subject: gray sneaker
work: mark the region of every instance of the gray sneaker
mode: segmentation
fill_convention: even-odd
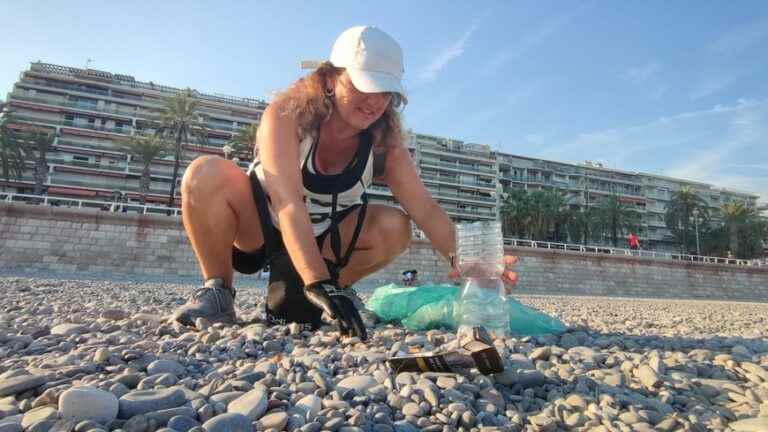
[[[193,326],[197,318],[204,318],[212,323],[219,322],[230,324],[234,323],[236,319],[236,315],[234,305],[235,289],[225,287],[222,279],[218,278],[214,278],[206,281],[203,287],[197,290],[192,297],[187,303],[174,312],[174,319],[178,322],[187,326]]]

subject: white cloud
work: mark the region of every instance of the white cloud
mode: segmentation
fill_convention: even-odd
[[[652,62],[641,65],[637,65],[629,67],[622,75],[631,81],[636,82],[643,82],[648,80],[656,75],[661,67],[656,63]]]
[[[691,91],[689,95],[692,100],[697,100],[714,94],[724,89],[732,84],[740,77],[740,73],[730,72],[722,73],[722,72],[706,76],[700,80],[697,86]]]
[[[435,57],[431,60],[429,64],[418,73],[418,78],[423,81],[433,81],[437,76],[449,63],[462,55],[465,51],[465,47],[472,35],[477,30],[477,24],[473,24],[460,38],[442,51]]]
[[[496,54],[483,68],[481,74],[484,75],[490,75],[498,71],[504,65],[510,61],[517,59],[539,46],[549,38],[558,32],[573,19],[573,15],[569,15],[556,18],[542,24],[530,32],[515,40],[504,50]]]
[[[722,55],[736,55],[746,50],[768,36],[768,19],[761,19],[723,34],[715,41],[707,47],[709,52]]]
[[[594,131],[580,134],[560,145],[544,148],[538,156],[549,159],[576,162],[600,159],[607,160],[609,167],[632,171],[641,171],[708,183],[718,186],[757,193],[765,200],[768,196],[768,166],[764,163],[768,157],[768,100],[740,100],[730,105],[718,105],[706,110],[687,112],[660,118],[644,124]]]

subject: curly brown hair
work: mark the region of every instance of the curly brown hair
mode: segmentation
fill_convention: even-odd
[[[320,64],[318,68],[306,76],[299,79],[288,88],[275,96],[273,103],[278,102],[285,107],[283,114],[292,116],[297,119],[299,136],[306,136],[319,130],[321,124],[329,118],[333,110],[332,102],[325,94],[325,83],[327,78],[331,77],[335,78],[343,73],[345,69],[336,67],[327,61]],[[394,142],[404,142],[405,138],[400,116],[397,108],[402,102],[402,98],[396,95],[380,118],[368,127],[374,138],[373,148],[375,165],[374,170],[377,176],[383,174],[383,164],[384,156]]]

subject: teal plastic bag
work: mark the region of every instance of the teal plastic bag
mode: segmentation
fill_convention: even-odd
[[[461,316],[460,309],[460,288],[452,285],[426,285],[415,287],[401,287],[391,284],[377,288],[366,305],[384,321],[399,322],[411,330],[418,331],[439,328],[456,329]],[[527,336],[563,333],[567,328],[560,320],[521,303],[508,296],[504,301],[510,320],[510,334],[518,336]]]
[[[389,284],[376,289],[366,304],[367,308],[371,310],[382,320],[386,322],[399,322],[411,315],[423,306],[448,298],[458,299],[460,292],[460,287],[448,284],[434,284],[412,287],[402,287],[395,284]]]

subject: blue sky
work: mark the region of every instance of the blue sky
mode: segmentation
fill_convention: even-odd
[[[202,91],[267,99],[300,76],[299,60],[326,58],[335,37],[348,26],[373,23],[393,35],[404,48],[410,104],[404,112],[406,126],[416,131],[486,144],[510,153],[570,162],[597,160],[613,168],[681,177],[761,194],[766,202],[768,193],[768,1],[529,2],[389,1],[312,2],[274,1],[250,2],[88,2],[73,0],[65,3],[0,1],[0,40],[6,41],[0,57],[0,94],[4,98],[21,71],[37,60],[81,67],[91,57],[93,68],[129,74],[141,80],[177,86],[190,86]]]

